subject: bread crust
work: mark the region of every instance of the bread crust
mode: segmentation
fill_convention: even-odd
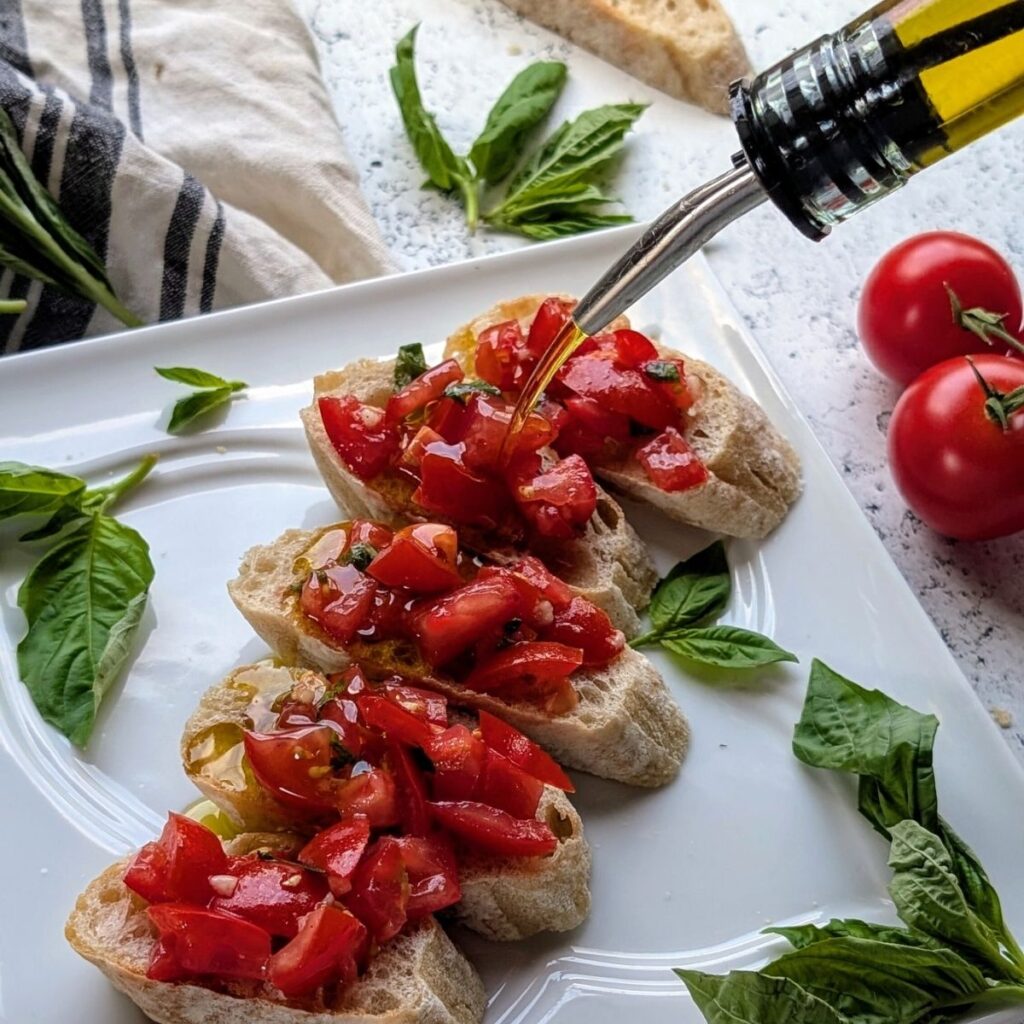
[[[519,940],[543,931],[565,931],[580,925],[590,909],[590,854],[579,815],[564,792],[546,786],[536,816],[550,826],[560,842],[550,857],[513,858],[473,855],[463,858],[459,875],[464,898],[454,909],[454,916],[471,929],[493,940]],[[214,736],[225,727],[249,728],[253,726],[253,699],[261,709],[305,676],[324,686],[322,678],[308,670],[280,666],[269,662],[237,668],[223,681],[207,690],[185,727],[181,742],[183,766],[191,781],[238,825],[257,830],[285,830],[298,828],[295,816],[257,784],[248,784],[240,765],[226,773],[195,758],[206,746],[205,737]]]
[[[570,541],[536,542],[530,548],[580,594],[607,612],[615,626],[631,637],[639,631],[638,611],[646,607],[658,576],[646,548],[615,501],[598,486],[598,507],[581,536]],[[317,405],[320,397],[351,394],[364,404],[383,408],[393,391],[394,360],[359,359],[341,370],[327,372],[315,378],[313,402],[300,413],[314,460],[335,502],[350,518],[368,518],[395,525],[429,517],[412,502],[412,484],[392,478],[365,483],[347,469],[327,437]],[[495,549],[489,537],[460,526],[459,533],[473,547],[499,560],[517,557],[517,553],[507,547]]]
[[[578,670],[573,677],[580,700],[577,707],[564,715],[550,716],[529,704],[508,702],[487,694],[478,693],[436,675],[425,674],[420,681],[445,694],[455,705],[494,712],[544,747],[561,763],[602,777],[641,786],[660,786],[676,776],[688,745],[689,726],[651,662],[628,647],[605,668]],[[297,607],[292,564],[316,539],[313,531],[288,530],[272,544],[252,548],[244,556],[237,577],[228,584],[229,595],[258,635],[287,663],[310,666],[326,673],[341,671],[352,663],[353,658],[303,617]],[[366,648],[358,654],[362,664],[367,665]],[[394,664],[382,666],[394,672]]]
[[[801,492],[800,461],[794,449],[772,424],[760,406],[711,365],[659,344],[658,351],[663,358],[683,358],[688,379],[699,389],[699,396],[688,415],[685,436],[710,473],[707,483],[683,492],[668,493],[653,485],[634,458],[592,467],[594,475],[620,492],[656,508],[677,521],[718,533],[744,538],[763,538],[779,525]],[[472,373],[476,337],[486,328],[513,318],[528,326],[546,295],[530,295],[499,303],[450,335],[444,354],[459,360],[467,373]],[[621,316],[608,330],[629,326],[628,320]]]
[[[727,13],[716,0],[604,0],[502,0],[512,10],[553,31],[669,95],[698,104],[715,113],[728,114],[728,86],[733,80],[747,76],[751,70],[746,52]]]
[[[146,972],[155,937],[145,912],[145,903],[125,887],[122,880],[128,857],[106,869],[80,895],[65,927],[66,938],[77,953],[97,966],[117,989],[129,996],[150,1019],[161,1024],[479,1024],[483,1018],[486,994],[476,971],[433,918],[427,918],[388,943],[372,961],[364,975],[340,994],[322,990],[304,1001],[276,999],[271,989],[259,982],[235,982],[213,986],[195,982],[164,982],[147,979]],[[274,845],[281,836],[259,836],[257,845]],[[245,835],[232,845],[236,852],[254,839]]]

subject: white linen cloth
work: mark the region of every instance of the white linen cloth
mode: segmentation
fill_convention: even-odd
[[[386,272],[388,258],[346,157],[306,27],[286,0],[0,0],[0,103],[14,121],[26,156],[71,223],[98,250],[120,301],[149,323],[321,288]],[[0,316],[0,351],[12,352],[119,329],[120,323],[103,309],[6,271],[0,277],[0,297],[26,297],[30,306],[20,317]]]

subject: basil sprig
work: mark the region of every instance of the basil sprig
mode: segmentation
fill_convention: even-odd
[[[422,344],[417,342],[403,345],[399,347],[394,367],[393,376],[394,390],[399,391],[428,370]]]
[[[565,84],[567,73],[564,63],[549,61],[536,62],[517,74],[489,111],[484,127],[465,157],[457,154],[445,139],[434,117],[424,106],[415,72],[414,50],[417,25],[398,44],[390,78],[406,131],[429,185],[460,197],[471,231],[480,219],[496,230],[516,232],[535,239],[555,238],[631,221],[630,215],[606,212],[605,206],[618,201],[600,187],[610,164],[623,147],[625,135],[645,109],[641,104],[607,105],[587,111],[558,128],[530,155],[525,154],[528,141],[549,113]],[[521,162],[523,166],[492,207],[480,217],[481,190],[506,180]]]
[[[80,747],[88,741],[100,703],[130,654],[154,575],[147,543],[138,532],[108,514],[113,505],[147,476],[157,459],[148,455],[132,473],[111,485],[90,489],[79,477],[13,462],[0,463],[0,520],[28,514],[49,517],[44,525],[22,536],[22,541],[57,538],[23,580],[16,599],[27,620],[27,631],[17,649],[19,672],[41,714]]]
[[[999,897],[973,852],[940,816],[932,760],[937,720],[896,702],[879,691],[862,688],[814,660],[803,712],[794,734],[793,753],[808,765],[851,773],[858,777],[860,813],[890,842],[890,895],[904,928],[851,919],[765,930],[788,939],[793,949],[756,972],[736,971],[720,976],[689,970],[677,970],[708,1023],[717,1024],[878,1024],[891,1021],[937,1024],[969,1009],[1009,1003],[1024,1004],[1024,954],[1004,922]]]
[[[709,625],[708,621],[720,615],[728,604],[731,592],[731,578],[723,544],[719,541],[674,567],[655,589],[649,611],[652,629],[629,642],[634,649],[656,643],[674,653],[695,662],[730,669],[749,669],[783,661],[797,661],[796,656],[762,634],[739,627],[724,625]]]
[[[229,380],[200,369],[184,367],[155,367],[156,372],[165,379],[198,389],[176,402],[166,429],[171,434],[179,433],[191,424],[231,401],[233,396],[248,386],[244,381]]]
[[[100,305],[129,327],[140,326],[143,322],[121,303],[114,293],[103,263],[88,242],[71,226],[47,191],[36,178],[20,147],[14,126],[6,112],[0,109],[0,266]],[[25,308],[23,303],[13,300],[0,309],[2,313],[19,313]]]

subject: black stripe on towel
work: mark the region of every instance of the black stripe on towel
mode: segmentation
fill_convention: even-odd
[[[186,173],[173,210],[165,239],[163,276],[161,288],[160,311],[159,317],[161,321],[175,319],[182,316],[185,310],[190,250],[204,201],[206,191],[196,178]]]
[[[22,10],[21,0],[4,0],[0,5],[0,60],[5,61],[16,70],[28,76],[33,75],[28,53],[27,40]]]
[[[120,38],[120,53],[127,80],[127,93],[129,120],[131,131],[141,140],[143,136],[141,112],[139,78],[133,53],[131,31],[132,27],[131,0],[119,0]]]
[[[36,178],[45,186],[49,179],[55,141],[61,120],[62,101],[51,89],[46,89],[44,104],[37,128],[31,163]]]
[[[222,205],[218,200],[216,205],[217,213],[208,238],[204,262],[204,267],[200,303],[200,313],[206,313],[212,311],[217,279],[217,272],[220,252],[223,241],[225,226],[225,219]]]
[[[107,32],[102,0],[81,0],[81,9],[86,39],[88,65],[92,80],[89,102],[106,110],[112,109],[112,94],[113,88],[112,73],[107,51]]]

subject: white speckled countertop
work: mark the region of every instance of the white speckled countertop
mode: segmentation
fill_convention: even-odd
[[[998,711],[1006,738],[1024,761],[1024,536],[985,544],[963,544],[940,539],[915,520],[895,493],[885,465],[885,428],[897,391],[872,369],[859,348],[853,326],[859,285],[875,260],[894,242],[924,229],[953,228],[978,235],[1006,254],[1024,278],[1024,123],[1017,123],[919,177],[906,190],[843,226],[820,246],[805,240],[773,209],[762,207],[723,234],[707,251],[710,262],[908,581],[941,632],[986,707]],[[731,124],[659,94],[509,13],[498,0],[386,0],[376,3],[349,3],[344,0],[296,0],[313,30],[347,145],[398,269],[405,271],[517,246],[517,239],[495,234],[468,238],[455,203],[419,187],[423,177],[404,138],[386,78],[395,42],[413,23],[421,22],[418,59],[423,91],[456,149],[468,145],[497,94],[520,68],[540,57],[568,60],[572,77],[555,113],[570,114],[602,102],[644,100],[653,103],[638,125],[619,179],[619,192],[638,219],[653,216],[684,191],[725,168],[736,143]],[[834,30],[863,6],[855,0],[771,0],[726,0],[756,67],[763,67],[824,32]]]

